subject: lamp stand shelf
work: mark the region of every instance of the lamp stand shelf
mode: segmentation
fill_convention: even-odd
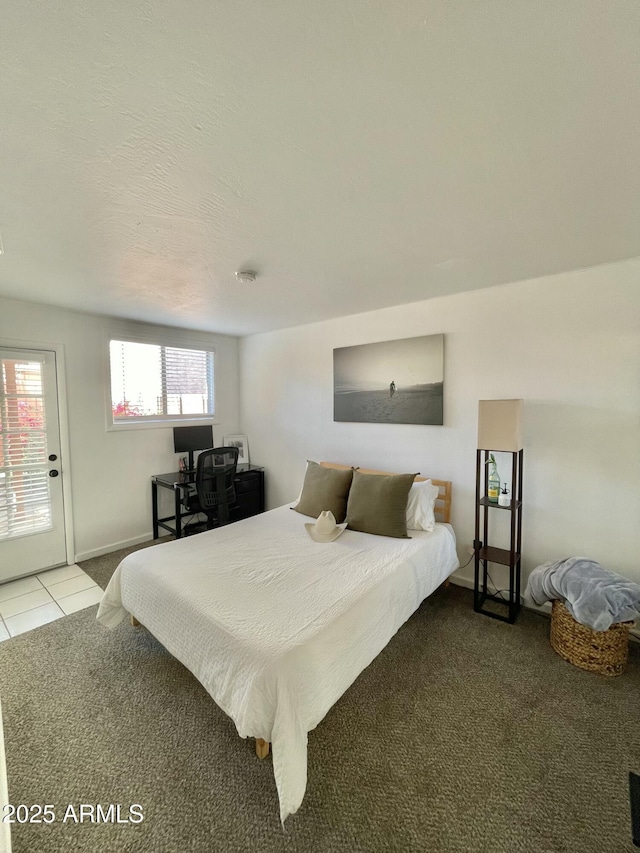
[[[514,623],[520,609],[521,566],[522,487],[523,450],[511,451],[512,461],[511,493],[513,498],[507,506],[502,506],[488,499],[488,472],[489,450],[478,449],[476,465],[475,539],[474,544],[475,567],[474,578],[474,611],[505,622]],[[509,549],[495,547],[488,544],[489,534],[489,516],[493,510],[511,513]],[[509,567],[509,582],[508,599],[489,591],[488,563],[493,563]],[[488,601],[497,604],[506,612],[502,613],[484,607]]]

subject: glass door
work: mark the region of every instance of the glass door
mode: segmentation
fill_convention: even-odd
[[[55,352],[0,348],[0,582],[66,563],[66,554]]]

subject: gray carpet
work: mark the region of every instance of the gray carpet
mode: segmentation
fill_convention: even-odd
[[[303,807],[281,830],[271,759],[257,760],[252,741],[243,741],[197,681],[146,632],[123,624],[111,632],[95,622],[95,606],[0,644],[0,694],[3,704],[10,795],[13,802],[54,804],[60,817],[68,803],[99,803],[142,804],[145,818],[141,825],[65,824],[14,826],[14,853],[62,851],[148,851],[154,853],[229,851],[429,851],[433,853],[557,853],[631,853],[627,770],[640,770],[640,649],[634,644],[627,673],[615,680],[584,673],[556,657],[548,643],[549,620],[526,611],[512,627],[473,613],[470,592],[453,587],[428,599],[309,737],[309,780]],[[83,568],[103,586],[123,552],[83,563]]]

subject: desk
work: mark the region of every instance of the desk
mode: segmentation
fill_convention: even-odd
[[[195,473],[172,472],[164,474],[153,475],[151,479],[152,497],[153,538],[158,539],[160,527],[175,535],[176,539],[181,538],[183,534],[182,518],[193,514],[184,510],[183,502],[190,491],[195,491]],[[236,521],[265,511],[264,495],[264,471],[262,467],[251,464],[238,464],[235,480],[236,503],[230,506],[230,521]],[[174,515],[160,518],[158,514],[158,487],[172,490],[174,494]]]

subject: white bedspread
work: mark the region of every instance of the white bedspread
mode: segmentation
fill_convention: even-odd
[[[262,738],[272,743],[274,772],[283,820],[298,809],[304,797],[307,774],[307,735],[428,595],[458,567],[453,529],[440,523],[432,533],[410,531],[411,539],[400,540],[347,530],[332,544],[317,544],[304,531],[305,517],[285,506],[226,527],[133,552],[120,563],[105,592],[96,618],[113,628],[130,612],[198,679],[220,707],[232,718],[241,737]]]

